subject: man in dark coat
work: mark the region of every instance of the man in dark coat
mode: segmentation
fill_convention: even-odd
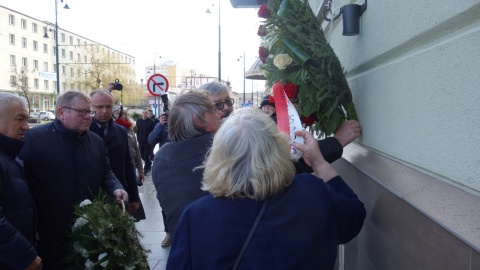
[[[108,156],[112,170],[117,178],[124,187],[129,195],[128,211],[138,219],[136,220],[145,219],[145,213],[142,207],[140,210],[140,201],[136,178],[135,169],[131,159],[129,148],[127,131],[124,127],[119,125],[114,122],[112,116],[114,103],[112,94],[106,90],[101,89],[90,92],[90,96],[95,114],[93,118],[90,130],[104,139],[107,148]]]
[[[203,163],[205,156],[213,141],[213,134],[218,128],[221,122],[220,118],[217,114],[212,102],[208,96],[203,93],[195,92],[190,92],[177,97],[171,110],[168,117],[169,133],[169,137],[172,142],[164,144],[155,155],[152,171],[152,177],[160,204],[166,216],[167,226],[171,236],[174,238],[177,225],[183,210],[186,206],[207,193],[201,190],[202,169],[192,170]]]
[[[137,142],[138,140],[139,147],[141,154],[142,159],[144,162],[144,172],[145,176],[151,169],[152,162],[150,156],[152,150],[152,146],[148,142],[148,137],[150,133],[151,133],[155,126],[155,122],[149,117],[147,110],[143,110],[141,118],[137,119],[136,124]]]
[[[112,171],[107,156],[105,143],[101,138],[89,130],[92,120],[91,102],[89,97],[82,92],[74,91],[67,91],[57,97],[56,108],[56,119],[51,123],[34,128],[25,135],[25,145],[19,155],[24,162],[26,176],[38,210],[38,229],[39,237],[38,250],[44,265],[44,269],[65,269],[64,260],[66,252],[66,233],[70,231],[72,225],[74,205],[86,199],[92,200],[102,187],[109,194],[113,195],[118,202],[123,201],[128,203],[128,195]]]
[[[41,269],[42,263],[34,247],[35,233],[35,208],[33,199],[28,188],[27,183],[23,174],[23,167],[19,160],[16,160],[16,156],[23,146],[23,140],[25,132],[29,130],[27,102],[25,98],[8,93],[0,93],[0,269]]]

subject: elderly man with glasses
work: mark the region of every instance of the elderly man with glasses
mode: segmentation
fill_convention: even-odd
[[[113,195],[118,202],[123,201],[128,203],[128,195],[112,171],[107,156],[106,146],[102,139],[89,130],[94,112],[91,108],[91,99],[82,92],[74,91],[67,91],[57,97],[56,108],[56,119],[52,122],[32,129],[24,135],[25,144],[18,156],[24,161],[25,174],[38,210],[38,230],[39,234],[38,249],[39,254],[43,261],[44,269],[68,269],[63,263],[65,256],[65,237],[72,224],[74,205],[86,199],[92,200],[102,187],[108,194]]]

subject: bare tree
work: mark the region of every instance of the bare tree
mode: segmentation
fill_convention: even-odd
[[[18,92],[20,91],[21,95],[25,97],[27,101],[29,113],[31,110],[31,100],[32,96],[30,92],[30,89],[28,85],[28,75],[27,68],[23,67],[19,70],[18,71],[16,66],[15,66],[13,67],[12,68],[12,73],[14,74],[15,78],[15,84]]]
[[[88,63],[80,63],[72,64],[74,72],[68,80],[68,83],[81,86],[80,89],[76,89],[87,93],[95,89],[106,88],[107,84],[118,79],[124,87],[122,91],[114,91],[115,102],[119,103],[121,100],[123,105],[132,105],[138,103],[138,101],[144,98],[141,86],[131,82],[130,78],[134,77],[134,71],[128,63],[122,63],[118,56],[108,51],[105,53],[99,45],[93,44],[83,50],[90,62]]]

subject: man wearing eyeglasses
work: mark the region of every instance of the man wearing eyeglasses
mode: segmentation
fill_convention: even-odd
[[[114,105],[113,95],[107,90],[99,89],[91,92],[90,96],[95,113],[89,130],[95,133],[104,139],[107,148],[108,156],[112,170],[117,178],[125,188],[129,195],[128,211],[138,220],[145,219],[145,214],[143,208],[139,209],[140,205],[140,201],[134,166],[131,159],[128,141],[128,136],[125,127],[116,124],[113,120],[113,103]]]
[[[217,110],[217,114],[219,115],[221,119],[227,118],[234,110],[233,106],[234,102],[234,99],[230,97],[230,92],[229,87],[225,85],[215,81],[207,83],[200,86],[197,90],[203,91],[213,100],[215,109]]]
[[[115,176],[110,167],[104,142],[100,137],[89,131],[94,113],[91,108],[91,99],[82,92],[74,91],[67,91],[57,97],[56,106],[56,118],[53,122],[33,128],[25,134],[25,144],[18,156],[24,161],[25,175],[36,203],[38,214],[38,230],[39,236],[38,251],[43,261],[44,269],[68,269],[63,263],[66,251],[65,246],[67,232],[71,229],[74,205],[86,199],[92,200],[102,187],[108,194],[113,195],[118,202],[123,201],[128,203],[128,194]]]

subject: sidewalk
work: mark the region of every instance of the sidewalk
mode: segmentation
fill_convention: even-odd
[[[156,191],[152,181],[151,172],[149,172],[145,178],[144,185],[139,187],[139,193],[147,218],[136,223],[136,228],[142,233],[143,237],[140,242],[148,249],[151,251],[148,255],[148,262],[151,270],[164,270],[166,267],[166,263],[169,255],[170,247],[161,247],[161,242],[165,236],[163,221],[160,207],[156,195]]]

